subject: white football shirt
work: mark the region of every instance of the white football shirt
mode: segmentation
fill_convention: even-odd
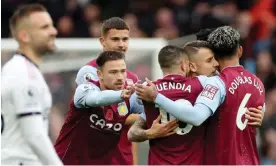
[[[19,119],[31,116],[41,116],[44,121],[44,129],[46,134],[48,131],[48,114],[52,104],[51,94],[42,74],[36,65],[31,62],[28,58],[20,54],[16,54],[2,67],[2,90],[1,97],[2,101],[1,118],[2,129],[1,132],[1,163],[5,165],[8,164],[17,165],[22,163],[27,164],[42,164],[33,149],[31,148],[23,134],[23,132],[20,128]]]

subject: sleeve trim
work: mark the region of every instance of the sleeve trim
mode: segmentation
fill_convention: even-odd
[[[25,112],[27,113],[23,113],[17,114],[17,118],[20,118],[28,116],[41,115],[41,112]]]

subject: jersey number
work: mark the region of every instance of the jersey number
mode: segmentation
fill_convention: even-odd
[[[247,109],[246,107],[245,107],[248,101],[251,96],[251,94],[250,93],[246,93],[246,94],[243,99],[239,107],[237,115],[236,120],[237,127],[241,130],[244,130],[247,125],[248,121],[248,119],[246,119],[243,123],[242,120],[242,116],[246,113]]]
[[[180,122],[179,125],[179,127],[174,130],[178,135],[183,135],[187,134],[192,130],[193,126],[189,124],[187,124]],[[176,119],[175,117],[163,110],[159,108],[159,109],[161,116],[161,123],[167,123],[168,121]],[[180,100],[176,100],[175,102],[182,102],[186,100],[178,99]]]

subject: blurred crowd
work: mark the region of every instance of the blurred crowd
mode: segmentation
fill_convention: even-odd
[[[99,37],[101,22],[106,19],[115,16],[122,17],[130,27],[132,38],[140,38],[161,37],[169,40],[195,33],[202,28],[213,28],[224,25],[231,25],[239,30],[241,34],[244,51],[242,59],[242,64],[250,71],[256,73],[259,78],[263,81],[266,89],[266,111],[263,124],[260,131],[260,150],[263,164],[276,164],[276,0],[171,0],[35,0],[27,2],[38,2],[44,4],[50,13],[58,30],[58,37],[67,38],[77,37],[80,38]],[[63,117],[67,110],[68,103],[69,103],[74,91],[67,91],[74,86],[75,71],[58,74],[50,74],[46,75],[49,84],[54,95],[54,104],[52,119]],[[2,10],[2,25],[1,30],[2,38],[10,37],[8,21],[15,8],[26,1],[22,0],[3,0],[1,8]],[[62,125],[63,119],[54,121]],[[61,116],[55,116],[55,114],[63,114]],[[57,133],[60,128],[55,128]],[[60,110],[65,110],[61,113]]]
[[[230,24],[240,29],[244,37],[248,35],[250,27],[255,23],[260,22],[261,29],[256,36],[258,38],[265,38],[269,36],[269,30],[275,26],[275,4],[274,0],[262,0],[259,5],[257,1],[249,0],[236,1],[230,0],[199,0],[195,1],[191,0],[153,0],[151,1],[145,0],[60,0],[29,0],[29,2],[39,2],[45,5],[48,9],[52,17],[59,32],[58,37],[98,37],[100,34],[100,25],[102,21],[113,16],[123,17],[131,29],[131,37],[163,37],[169,39],[173,39],[177,37],[182,36],[196,32],[201,28],[214,28],[226,24]],[[16,6],[26,2],[26,0],[2,0],[2,37],[8,37],[10,33],[8,27],[8,20]],[[269,29],[263,29],[265,25]]]

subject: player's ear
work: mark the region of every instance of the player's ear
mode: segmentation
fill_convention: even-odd
[[[190,71],[194,73],[197,71],[197,67],[195,63],[190,61],[189,64]]]
[[[103,79],[103,75],[101,70],[99,68],[97,71],[97,74],[100,80]]]
[[[184,74],[188,74],[189,70],[189,61],[185,60],[183,60],[182,62],[181,60],[181,65],[180,66],[181,70]]]
[[[180,64],[180,69],[182,73],[185,73],[186,72],[185,68],[185,64],[184,61],[181,61]]]
[[[19,32],[18,30],[17,37],[20,42],[26,43],[29,43],[30,42],[30,38],[29,33],[25,30],[20,30]]]
[[[99,39],[100,42],[103,47],[105,47],[105,40],[103,36],[102,35]]]
[[[238,51],[238,57],[241,58],[243,51],[243,50],[242,46],[239,46]]]
[[[185,62],[185,66],[186,74],[185,72],[186,76],[190,75],[190,62],[191,61],[187,60]]]

